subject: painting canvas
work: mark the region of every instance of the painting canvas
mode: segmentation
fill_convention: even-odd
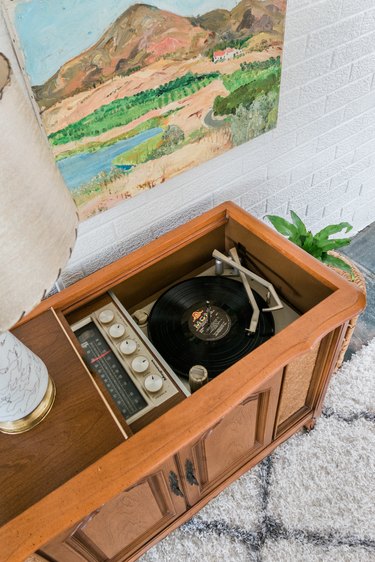
[[[58,166],[77,204],[82,220],[155,186],[180,173],[251,139],[275,127],[277,119],[286,0],[155,0],[148,3],[135,3],[129,0],[15,0],[6,4],[7,12],[27,77]]]

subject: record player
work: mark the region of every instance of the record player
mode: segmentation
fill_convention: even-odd
[[[235,256],[235,261],[214,249],[213,254],[215,263],[193,277],[183,280],[169,288],[155,299],[134,311],[129,311],[144,333],[155,346],[189,389],[187,382],[189,371],[196,363],[202,365],[208,370],[208,379],[211,380],[298,318],[299,314],[279,298],[272,285],[243,266],[240,271],[241,263],[236,248],[229,250],[229,256]],[[246,255],[246,251],[242,246],[241,253]]]
[[[193,275],[179,281],[135,308],[128,310],[112,290],[108,292],[107,302],[71,326],[82,347],[86,363],[106,394],[132,429],[136,431],[160,415],[196,389],[194,378],[189,380],[189,374],[199,369],[205,373],[204,383],[212,380],[299,317],[298,313],[280,299],[272,284],[243,265],[239,253],[246,260],[247,249],[240,245],[238,249],[234,246],[229,251],[227,255],[215,249],[212,253],[212,260]]]

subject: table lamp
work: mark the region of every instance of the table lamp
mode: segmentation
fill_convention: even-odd
[[[11,334],[8,330],[41,301],[54,284],[70,255],[76,238],[78,218],[74,203],[55,164],[49,145],[41,130],[31,105],[14,76],[7,58],[0,52],[0,431],[6,433],[19,433],[32,428],[44,418],[51,409],[55,395],[55,387],[42,360]]]

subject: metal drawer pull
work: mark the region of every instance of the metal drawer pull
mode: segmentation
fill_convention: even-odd
[[[184,497],[184,495],[180,488],[178,483],[178,479],[176,473],[172,471],[170,471],[169,476],[169,480],[170,488],[173,494],[177,496]]]
[[[187,459],[185,464],[186,478],[189,484],[193,486],[194,485],[199,486],[199,484],[195,476],[194,471],[194,466],[191,460]]]

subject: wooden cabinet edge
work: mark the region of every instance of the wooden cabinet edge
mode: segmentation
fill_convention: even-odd
[[[48,560],[39,554],[33,553],[35,554],[30,555],[25,561],[26,562],[49,562]]]
[[[242,226],[254,229],[254,233],[282,254],[294,260],[297,265],[306,269],[308,273],[331,289],[345,288],[347,281],[336,273],[276,232],[269,226],[252,216],[232,202],[226,202],[217,207],[151,242],[146,246],[134,251],[86,277],[78,281],[61,292],[48,298],[21,320],[19,324],[23,324],[40,313],[50,308],[65,310],[74,302],[75,306],[80,306],[98,296],[110,288],[176,251],[176,249],[184,247],[204,234],[212,231],[224,225],[231,219],[238,221]],[[187,235],[187,226],[191,232]]]
[[[73,302],[76,306],[80,306],[96,297],[117,284],[173,253],[179,248],[185,247],[193,241],[198,239],[204,234],[226,224],[228,217],[226,204],[225,203],[198,217],[188,223],[191,231],[190,235],[183,235],[186,225],[182,225],[154,240],[145,246],[109,264],[75,283],[57,294],[50,297],[44,301],[30,313],[23,318],[18,324],[22,324],[51,307],[64,310]]]
[[[311,402],[314,409],[313,415],[314,421],[321,415],[324,399],[327,391],[330,378],[335,368],[339,354],[341,349],[341,345],[346,333],[347,323],[345,323],[333,331],[331,337],[334,344],[330,346],[327,352],[326,363],[322,370],[319,383],[320,387],[315,390],[315,399]]]

